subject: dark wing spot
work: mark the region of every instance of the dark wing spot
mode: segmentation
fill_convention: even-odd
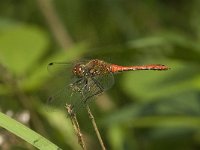
[[[51,96],[50,96],[47,101],[47,103],[51,103],[53,101],[53,97]]]
[[[53,62],[52,62],[47,65],[53,65]]]

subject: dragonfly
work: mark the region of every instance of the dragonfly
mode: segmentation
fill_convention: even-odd
[[[127,71],[148,70],[155,70],[162,71],[171,69],[167,66],[160,64],[141,65],[137,66],[123,66],[110,63],[97,59],[91,59],[93,60],[79,61],[73,64],[69,71],[72,74],[73,80],[68,84],[65,87],[64,93],[70,93],[65,95],[67,96],[61,98],[63,103],[61,106],[66,105],[64,104],[68,102],[67,101],[66,99],[70,99],[72,107],[75,109],[77,104],[78,105],[81,103],[85,104],[96,96],[100,95],[101,94],[112,87],[114,83],[114,74],[123,72]],[[48,64],[48,68],[54,68],[59,66],[63,66],[62,67],[65,73],[68,67],[70,65],[66,63],[52,62]],[[48,99],[49,104],[50,103],[58,102],[57,97],[58,96],[53,96]],[[77,100],[72,99],[73,95],[78,95]]]

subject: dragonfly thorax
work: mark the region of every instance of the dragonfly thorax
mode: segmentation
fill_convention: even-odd
[[[78,64],[74,66],[73,71],[72,71],[75,76],[79,77],[79,78],[88,76],[88,73],[86,65],[82,64]]]

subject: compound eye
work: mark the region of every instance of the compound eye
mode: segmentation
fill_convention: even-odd
[[[75,66],[73,70],[74,75],[79,76],[77,77],[82,77],[83,76],[85,71],[84,70],[84,66],[79,64]]]
[[[82,66],[81,65],[78,69],[78,71],[80,74],[84,73],[84,70]]]

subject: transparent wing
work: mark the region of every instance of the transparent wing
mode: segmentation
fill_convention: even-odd
[[[101,94],[105,91],[111,88],[114,83],[114,78],[112,73],[107,73],[109,74],[99,75],[101,76],[90,77],[86,79],[85,80],[84,86],[80,87],[82,88],[81,92],[83,101],[82,99],[82,102],[85,104],[87,104],[91,102],[95,97],[96,96],[100,95]]]
[[[107,73],[105,74],[93,77],[94,82],[96,82],[96,86],[97,85],[101,88],[102,88],[103,91],[105,91],[109,89],[113,86],[114,82],[114,78],[112,73]]]
[[[69,93],[70,88],[68,87],[64,87],[55,93],[52,94],[54,95],[49,96],[46,103],[47,105],[47,110],[50,111],[56,111],[58,109],[64,109],[65,107],[65,103],[66,105],[67,101],[70,101],[70,91]]]
[[[51,62],[47,67],[49,73],[51,78],[50,82],[48,85],[49,92],[50,94],[46,101],[48,111],[53,111],[57,110],[54,108],[60,108],[64,109],[67,101],[70,101],[71,90],[69,86],[72,81],[73,83],[73,77],[72,72],[73,64],[69,63]]]
[[[93,95],[93,91],[89,90],[88,85],[88,79],[86,78],[82,78],[77,80],[70,85],[72,92],[71,99],[72,97],[71,103],[70,103],[72,106],[74,112],[79,113],[80,113],[83,108],[85,107],[86,101],[90,95]],[[91,96],[90,99],[92,98]]]
[[[47,67],[48,71],[52,78],[49,89],[51,94],[48,98],[46,103],[47,105],[47,110],[50,111],[55,111],[59,109],[65,109],[66,103],[72,105],[72,106],[74,109],[74,110],[79,107],[82,107],[82,102],[83,96],[82,92],[81,92],[76,89],[77,87],[82,90],[85,83],[84,83],[79,79],[77,77],[73,76],[72,71],[75,64],[80,63],[84,63],[88,61],[76,61],[78,62],[71,63],[59,62],[55,62],[49,63],[49,65]],[[74,87],[70,86],[74,83],[78,83],[80,84],[76,87]]]
[[[103,93],[104,90],[102,88],[93,78],[87,78],[85,85],[82,91],[83,97],[84,104],[85,103],[89,101],[87,100],[90,100],[94,98],[96,96],[102,93]]]
[[[72,76],[72,70],[74,65],[72,63],[58,62],[52,62],[48,64],[47,69],[49,73],[51,76],[55,76],[55,75],[60,78],[61,77],[66,77],[67,74],[71,74]]]
[[[87,104],[94,99],[94,97],[102,93],[110,88],[111,88],[114,83],[114,78],[112,73],[109,73],[93,77],[89,77],[77,78],[72,76],[72,70],[74,65],[73,64],[65,63],[57,63],[53,62],[55,63],[50,63],[48,66],[48,71],[52,74],[54,75],[52,81],[51,81],[53,86],[51,87],[52,91],[53,94],[48,98],[47,102],[48,106],[48,110],[54,111],[57,110],[53,108],[65,109],[66,103],[72,105],[73,111],[78,112],[80,112],[80,109],[84,108],[84,105]]]
[[[74,111],[78,112],[80,108],[82,108],[84,103],[83,100],[83,95],[78,91],[74,91],[73,87],[70,86],[72,85],[66,85],[68,86],[64,87],[56,93],[48,98],[47,101],[47,110],[49,111],[53,111],[62,110],[66,111],[66,107],[65,109],[66,104],[71,105]]]

